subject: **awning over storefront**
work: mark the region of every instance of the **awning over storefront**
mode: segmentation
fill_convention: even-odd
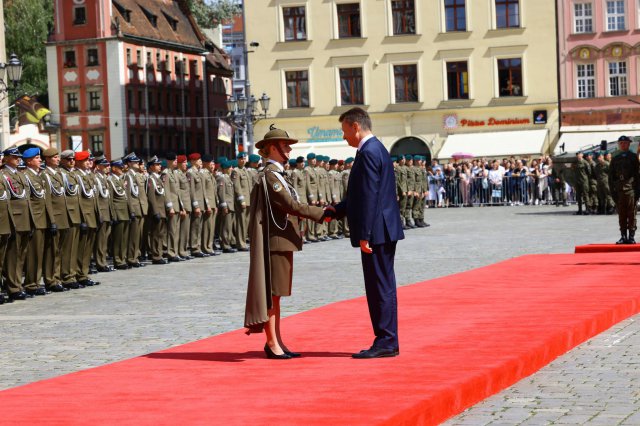
[[[627,131],[621,130],[621,131],[577,132],[563,132],[555,148],[554,154],[559,154],[563,152],[574,152],[589,148],[595,145],[599,145],[602,140],[607,140],[607,142],[611,142],[616,141],[622,134],[631,137],[636,136],[640,136],[640,131],[636,130]]]
[[[448,159],[453,157],[455,153],[463,152],[472,154],[476,157],[498,157],[514,155],[516,156],[529,155],[538,155],[543,154],[548,142],[548,129],[541,129],[537,130],[528,130],[512,131],[458,134],[450,135],[444,143],[437,156],[440,159]]]
[[[307,154],[312,152],[318,155],[322,155],[337,159],[345,159],[349,157],[355,157],[356,149],[348,145],[346,141],[340,142],[332,142],[310,143],[298,143],[290,146],[293,148],[289,158],[294,158],[301,156],[306,157]]]

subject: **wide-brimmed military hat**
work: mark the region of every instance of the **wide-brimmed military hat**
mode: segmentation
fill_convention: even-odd
[[[285,142],[288,144],[294,144],[299,141],[296,139],[290,138],[287,132],[281,129],[274,128],[274,124],[272,124],[269,131],[265,134],[264,138],[256,143],[255,146],[257,149],[261,149],[269,143],[271,142],[280,140]]]

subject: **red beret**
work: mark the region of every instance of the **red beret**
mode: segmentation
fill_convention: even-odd
[[[88,159],[90,155],[89,151],[81,151],[75,153],[75,159],[76,161],[80,161],[87,160]]]
[[[344,160],[339,160],[338,163],[338,165],[343,165],[344,164]]]
[[[187,161],[187,157],[184,155],[178,155],[177,158],[177,162],[180,163],[185,163]]]
[[[188,157],[190,161],[194,161],[200,159],[201,157],[202,156],[198,153],[194,153],[190,154],[189,157]]]

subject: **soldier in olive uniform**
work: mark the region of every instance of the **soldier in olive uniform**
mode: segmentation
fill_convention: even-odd
[[[6,187],[6,181],[0,173],[0,304],[2,304],[8,299],[8,295],[2,283],[2,278],[4,271],[4,263],[6,252],[11,234],[12,223],[13,221],[11,211],[9,205],[9,200],[10,194]]]
[[[29,241],[29,235],[31,231],[29,204],[29,187],[23,175],[17,170],[23,154],[16,148],[8,148],[4,153],[4,166],[2,171],[9,196],[9,205],[13,216],[14,236],[10,238],[5,257],[4,271],[3,271],[10,300],[24,300],[30,296],[23,290],[22,283],[23,269]]]
[[[412,215],[416,192],[415,190],[416,185],[415,176],[413,165],[413,156],[409,154],[405,156],[406,183],[407,187],[407,200],[405,214],[405,222],[408,228],[416,228]]]
[[[598,186],[596,174],[596,164],[593,158],[593,152],[587,152],[585,160],[589,163],[590,168],[589,181],[589,186],[587,198],[588,207],[590,214],[596,214],[599,206],[598,201],[598,192],[597,188]]]
[[[352,165],[353,167],[354,157],[349,157],[344,160],[344,169],[341,173],[341,201],[346,200],[347,196],[347,191]],[[340,220],[341,228],[341,232],[346,238],[350,237],[350,233],[349,226],[346,216]]]
[[[45,234],[43,261],[43,274],[46,291],[61,292],[65,290],[61,277],[62,243],[63,239],[69,232],[70,227],[65,194],[65,186],[62,174],[59,170],[60,156],[57,149],[53,148],[48,148],[42,152],[46,165],[44,170],[41,175],[47,193],[47,197],[50,198],[52,211],[57,230],[56,232],[50,232]]]
[[[588,215],[587,197],[589,189],[589,184],[590,166],[588,162],[584,160],[582,152],[578,152],[576,161],[573,166],[575,177],[575,194],[578,205],[578,210],[577,215]]]
[[[294,159],[295,165],[291,170],[291,181],[294,188],[300,200],[307,200],[305,177],[303,170],[305,166],[305,162],[304,157],[300,156]],[[305,221],[301,220],[299,222],[299,230],[303,237],[303,241],[306,242]]]
[[[320,206],[320,192],[319,188],[318,175],[316,171],[316,167],[317,161],[315,153],[309,153],[307,156],[307,166],[302,170],[305,178],[305,183],[307,199],[308,204],[314,206]],[[306,219],[306,239],[310,242],[317,242],[316,234],[317,222]]]
[[[31,232],[25,265],[25,277],[23,287],[28,294],[35,295],[46,295],[45,287],[41,286],[45,235],[47,231],[52,234],[58,233],[53,214],[51,200],[47,195],[46,188],[40,174],[41,157],[39,148],[28,148],[23,153],[23,160],[27,167],[24,172],[24,176],[28,184],[29,198],[29,208],[31,220]]]
[[[193,211],[192,211],[189,240],[190,244],[191,255],[195,257],[206,257],[207,255],[202,252],[201,242],[202,228],[202,216],[204,208],[204,182],[200,170],[202,166],[201,155],[198,153],[193,153],[188,156],[191,163],[191,167],[187,172],[191,187],[191,200]]]
[[[166,191],[160,174],[161,170],[161,162],[157,156],[153,156],[147,163],[147,169],[149,173],[147,181],[147,196],[149,205],[147,220],[149,224],[149,248],[152,264],[159,265],[163,265],[168,263],[167,259],[163,258],[163,249],[166,239],[166,227],[167,211],[175,213],[172,203],[167,201],[166,196]]]
[[[415,191],[413,208],[412,211],[412,216],[414,220],[414,224],[418,227],[423,227],[427,226],[422,219],[424,215],[425,203],[425,195],[427,191],[427,182],[422,170],[423,165],[421,156],[416,156],[413,167]]]
[[[142,238],[144,222],[144,218],[148,210],[148,202],[145,191],[146,184],[140,185],[138,176],[143,174],[138,172],[139,168],[139,159],[133,151],[122,159],[129,168],[123,177],[124,185],[129,206],[129,215],[130,213],[128,244],[127,259],[127,264],[131,267],[139,267],[146,266],[139,260],[140,252],[140,246]]]
[[[77,263],[77,280],[80,285],[87,286],[92,286],[100,283],[90,279],[89,276],[91,259],[100,217],[97,207],[95,177],[91,171],[92,165],[91,155],[89,151],[81,151],[76,153],[75,157],[76,161],[76,168],[75,172],[79,189],[79,203],[81,216],[80,235],[78,244]]]
[[[640,191],[640,177],[638,156],[629,150],[631,139],[626,136],[620,136],[618,140],[619,148],[621,152],[613,158],[610,165],[609,186],[613,195],[618,213],[621,237],[617,244],[635,244],[636,218],[636,201]]]
[[[111,173],[108,179],[110,184],[111,198],[113,202],[113,222],[111,235],[112,239],[114,269],[125,270],[131,267],[127,263],[127,253],[129,234],[129,223],[130,219],[129,204],[127,194],[127,190],[124,184],[124,164],[121,160],[111,161]]]
[[[407,178],[407,174],[406,159],[402,154],[398,159],[397,178],[396,177],[397,184],[397,188],[399,200],[399,205],[401,216],[401,220],[403,227],[403,229],[407,229],[407,223],[405,218],[407,213],[408,197]]]
[[[610,193],[609,182],[609,176],[610,164],[606,162],[602,153],[600,153],[597,158],[595,169],[595,173],[597,181],[597,187],[599,214],[612,214],[614,209],[614,203]]]
[[[338,159],[333,159],[329,161],[328,181],[330,193],[328,194],[331,205],[337,205],[341,200],[341,185],[342,181],[340,172],[337,171],[338,163]],[[333,220],[328,225],[328,236],[332,239],[339,239],[339,220]]]
[[[191,196],[192,190],[190,178],[187,174],[187,157],[184,155],[177,155],[178,169],[174,172],[178,180],[179,190],[179,250],[178,254],[181,258],[189,260],[194,258],[190,252],[190,244],[189,240],[191,224],[192,202]]]
[[[78,267],[77,256],[80,237],[80,225],[82,221],[80,207],[79,194],[80,190],[75,168],[75,152],[72,150],[65,150],[60,154],[62,167],[58,169],[61,175],[65,190],[65,198],[69,224],[69,231],[61,234],[61,280],[64,287],[70,289],[77,289],[84,286],[77,282],[78,272]]]
[[[553,164],[551,159],[549,161],[549,166],[548,173],[552,194],[556,207],[560,206],[561,204],[564,206],[568,206],[566,198],[566,186],[564,174],[566,167],[564,164]]]
[[[99,215],[98,225],[94,247],[94,258],[96,265],[96,269],[100,272],[109,272],[113,270],[108,264],[107,259],[111,234],[111,224],[113,217],[113,208],[110,187],[107,175],[110,171],[110,162],[102,155],[95,159],[95,170],[94,174],[96,185],[96,198]]]
[[[217,197],[217,187],[215,174],[215,164],[211,155],[206,154],[202,156],[203,165],[201,171],[203,177],[204,183],[205,199],[204,197],[205,208],[203,220],[202,233],[202,252],[208,255],[213,256],[220,254],[216,250],[214,241],[215,237],[215,227],[217,215],[217,208],[218,204]]]
[[[167,230],[166,229],[167,239],[167,258],[169,262],[178,262],[183,260],[179,255],[180,250],[179,246],[180,226],[179,228],[180,215],[179,217],[180,203],[179,196],[180,190],[178,178],[175,172],[177,169],[177,154],[170,152],[165,155],[167,162],[167,166],[162,172],[161,178],[166,191],[165,196],[168,209],[168,216],[166,220]]]
[[[218,176],[216,180],[217,184],[217,191],[219,207],[219,213],[221,216],[220,235],[222,248],[224,253],[233,253],[238,251],[233,246],[233,233],[235,206],[235,195],[232,181],[230,176],[231,172],[231,162],[225,161],[221,164],[222,174]]]
[[[258,171],[260,160],[260,156],[256,154],[250,154],[248,158],[248,162],[247,169],[251,177],[252,182],[251,189],[258,181]]]
[[[231,173],[231,178],[233,182],[235,197],[235,222],[236,248],[240,251],[249,251],[246,242],[248,238],[248,226],[249,218],[250,196],[253,185],[251,177],[245,166],[247,157],[246,153],[242,152],[237,155],[237,166]]]
[[[329,203],[330,191],[328,187],[328,174],[325,168],[325,163],[328,161],[326,156],[321,155],[316,157],[317,161],[315,168],[318,180],[318,200],[321,207],[325,206]],[[328,227],[326,222],[316,224],[316,231],[315,236],[318,241],[326,241],[329,239],[327,235],[327,229]]]

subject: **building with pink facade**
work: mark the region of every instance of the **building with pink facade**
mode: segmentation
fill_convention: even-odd
[[[639,85],[640,33],[640,2],[636,0],[559,0],[558,9],[559,76],[561,135],[556,151],[564,144],[564,150],[570,151],[597,144],[602,140],[614,141],[619,135],[640,136],[640,89]]]

